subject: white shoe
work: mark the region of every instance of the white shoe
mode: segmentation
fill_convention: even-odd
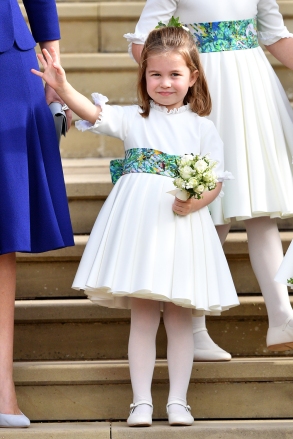
[[[23,414],[18,415],[8,414],[4,414],[0,413],[0,428],[25,428],[30,426],[30,420]]]
[[[196,346],[196,343],[194,343],[194,361],[197,362],[213,362],[230,361],[232,357],[231,358],[231,354],[222,349],[211,340],[212,344],[214,345],[207,349],[206,349],[199,347]],[[193,331],[194,334],[205,331],[207,332],[207,328],[199,328]]]
[[[169,425],[174,426],[178,425],[178,426],[182,425],[187,426],[193,425],[194,419],[190,412],[191,410],[190,406],[184,404],[180,401],[173,401],[169,403],[168,403],[166,407],[166,411],[167,411]],[[168,409],[171,404],[176,404],[184,407],[186,411],[186,413],[169,413]]]
[[[266,340],[268,349],[272,351],[284,351],[288,350],[293,349],[293,327],[289,326],[289,322],[293,319],[289,316],[282,325],[275,327],[269,327]]]
[[[127,422],[128,426],[133,427],[148,427],[152,425],[152,416],[153,406],[150,402],[146,401],[143,400],[136,403],[130,404],[130,414],[127,420]],[[143,414],[135,413],[135,409],[140,405],[142,405],[145,404],[151,407],[151,409],[152,409],[150,414]]]

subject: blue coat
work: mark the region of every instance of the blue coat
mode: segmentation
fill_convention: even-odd
[[[11,49],[15,42],[20,50],[32,49],[38,42],[60,39],[60,35],[58,19],[55,0],[23,0],[24,5],[27,13],[32,32],[32,35],[27,26],[23,17],[19,6],[17,0],[0,0],[0,52],[5,52]]]

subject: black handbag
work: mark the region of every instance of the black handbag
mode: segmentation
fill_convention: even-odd
[[[66,136],[67,126],[67,122],[65,110],[68,109],[67,105],[63,105],[58,102],[52,102],[49,106],[50,109],[54,120],[55,128],[58,141],[59,144],[60,142],[61,135],[62,135]]]

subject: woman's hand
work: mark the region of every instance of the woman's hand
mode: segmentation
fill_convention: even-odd
[[[37,56],[44,69],[44,73],[34,69],[31,69],[31,72],[40,77],[51,87],[58,93],[58,89],[63,89],[67,82],[65,72],[60,64],[58,54],[52,46],[49,53],[47,49],[42,49],[42,54],[38,54]]]

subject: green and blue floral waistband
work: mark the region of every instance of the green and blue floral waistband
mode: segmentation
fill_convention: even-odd
[[[145,148],[135,148],[125,151],[125,159],[115,159],[110,161],[110,170],[112,182],[114,185],[122,175],[132,173],[145,173],[156,174],[174,178],[178,172],[177,159],[181,156],[175,155],[171,155],[157,150]]]
[[[227,51],[242,50],[255,48],[259,46],[257,34],[257,22],[256,18],[243,20],[200,23],[189,24],[188,26],[195,40],[200,53],[205,53]]]

